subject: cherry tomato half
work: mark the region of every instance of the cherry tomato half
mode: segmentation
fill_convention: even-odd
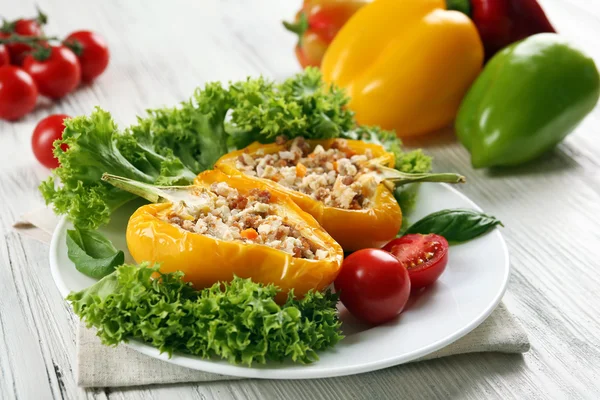
[[[71,33],[66,39],[65,43],[76,41],[82,46],[82,52],[77,56],[81,65],[82,81],[89,82],[99,76],[106,68],[109,62],[110,55],[107,44],[99,34],[89,31],[79,31]]]
[[[446,239],[440,235],[432,234],[425,235],[419,234],[409,234],[393,240],[383,247],[383,250],[387,251],[394,255],[407,270],[411,281],[411,286],[413,290],[428,286],[435,282],[444,271],[448,261],[448,243]]]
[[[9,65],[0,67],[0,118],[8,120],[16,120],[33,110],[35,106],[38,94],[38,91],[34,81],[30,75],[19,67]]]
[[[49,168],[56,168],[60,165],[53,153],[54,146],[53,145],[54,141],[62,138],[62,134],[64,130],[64,120],[70,118],[68,115],[62,114],[54,114],[42,119],[35,128],[32,137],[32,147],[34,155],[41,164]],[[61,148],[66,151],[66,145],[62,144]]]
[[[340,292],[340,300],[353,315],[362,320],[374,324],[379,324],[392,319],[404,309],[410,294],[410,280],[407,271],[398,260],[388,252],[378,249],[362,249],[351,254],[344,260],[341,271],[334,283],[336,292]]]
[[[81,68],[76,55],[68,48],[64,46],[52,46],[50,57],[42,61],[37,60],[31,55],[27,56],[23,64],[23,68],[32,76],[38,87],[40,94],[56,99],[64,96],[75,89],[79,85],[81,78]]]
[[[23,36],[41,36],[43,32],[41,27],[37,20],[33,19],[20,19],[15,22],[13,33]],[[22,65],[23,62],[28,52],[32,50],[29,45],[22,43],[13,43],[7,45],[13,65]],[[1,37],[8,37],[11,33],[3,33]]]

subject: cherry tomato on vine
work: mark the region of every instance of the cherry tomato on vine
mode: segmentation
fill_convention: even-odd
[[[0,44],[0,67],[6,65],[10,65],[10,57],[8,49],[5,44]]]
[[[393,240],[383,247],[383,250],[387,251],[394,255],[407,270],[411,281],[411,286],[413,290],[428,286],[434,283],[445,270],[448,260],[448,243],[446,239],[440,235],[432,234],[425,235],[419,234],[409,234]]]
[[[0,118],[8,120],[16,120],[33,110],[35,106],[38,94],[38,91],[34,81],[30,75],[19,67],[9,65],[0,67]]]
[[[78,31],[70,34],[65,40],[66,45],[73,44],[77,47],[81,45],[80,53],[76,51],[79,60],[81,65],[82,81],[86,82],[90,82],[100,75],[106,68],[109,62],[110,55],[107,44],[99,34],[89,31]]]
[[[81,68],[76,55],[68,48],[64,46],[50,46],[50,56],[44,60],[38,60],[32,55],[28,55],[23,64],[23,68],[32,76],[38,87],[40,94],[56,99],[60,98],[72,91],[78,86],[81,80]]]
[[[14,22],[14,23],[12,32],[4,32],[0,34],[0,37],[8,37],[12,33],[22,36],[28,36],[35,37],[40,36],[43,34],[41,26],[37,19],[20,19]],[[23,43],[12,43],[7,45],[12,63],[16,65],[22,65],[23,62],[28,52],[33,49],[28,45]]]
[[[42,119],[35,128],[32,137],[32,147],[34,155],[41,164],[49,168],[57,168],[59,165],[58,159],[54,156],[53,151],[54,147],[53,145],[54,141],[62,138],[62,134],[64,130],[64,120],[70,118],[68,115],[62,114],[54,114]],[[67,146],[63,144],[61,148],[66,151]]]
[[[362,249],[351,254],[344,260],[341,270],[334,283],[335,290],[340,293],[340,299],[343,304],[355,317],[372,324],[379,324],[392,319],[403,311],[409,297],[411,285],[407,270],[402,265],[397,258],[385,251],[378,249]]]

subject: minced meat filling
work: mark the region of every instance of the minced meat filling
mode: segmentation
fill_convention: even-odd
[[[194,196],[194,202],[176,204],[164,217],[166,221],[177,225],[185,230],[224,240],[261,244],[289,253],[299,258],[314,259],[323,259],[328,256],[328,252],[318,248],[303,236],[298,229],[289,224],[285,216],[276,215],[271,204],[271,192],[263,190],[254,189],[246,196],[240,194],[237,189],[231,187],[225,182],[211,184],[210,191],[203,191]]]
[[[311,153],[309,144],[300,136],[289,143],[285,151],[266,155],[258,153],[254,156],[243,152],[236,162],[236,168],[249,175],[272,180],[288,188],[307,194],[328,206],[346,209],[361,209],[369,207],[369,199],[374,192],[378,183],[374,174],[366,172],[372,172],[373,168],[364,163],[374,157],[368,149],[364,154],[356,154],[347,146],[347,142],[342,139],[337,139],[327,151],[318,144]]]

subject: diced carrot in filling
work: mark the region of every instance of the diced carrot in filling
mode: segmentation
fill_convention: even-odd
[[[303,165],[303,164],[299,162],[296,166],[296,176],[298,177],[302,177],[306,176],[307,172],[307,167]]]
[[[301,232],[284,216],[276,215],[274,207],[271,203],[271,191],[254,189],[246,196],[242,195],[236,189],[231,187],[226,182],[219,182],[211,185],[210,190],[201,190],[194,194],[193,199],[175,204],[160,218],[185,230],[223,240],[260,244],[284,251],[296,257],[310,259],[324,259],[329,255],[328,251],[319,247],[303,236]]]
[[[259,236],[257,231],[253,228],[247,228],[249,229],[245,229],[240,232],[240,236],[245,239],[253,240],[257,238]]]
[[[249,175],[272,180],[288,188],[307,194],[328,206],[346,209],[364,209],[369,207],[370,198],[374,193],[379,182],[373,173],[373,168],[367,165],[367,161],[374,158],[369,150],[359,155],[347,146],[347,142],[342,139],[337,139],[327,151],[319,144],[311,152],[308,143],[300,137],[288,142],[286,149],[277,153],[269,154],[264,153],[252,155],[245,153],[240,156],[236,163],[236,168]]]
[[[271,179],[276,182],[277,182],[284,178],[283,177],[280,173],[275,173],[277,174],[273,175]]]

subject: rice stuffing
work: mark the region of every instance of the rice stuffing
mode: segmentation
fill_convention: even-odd
[[[236,162],[236,168],[248,175],[272,180],[288,188],[306,194],[328,206],[346,209],[363,209],[369,207],[370,198],[374,193],[378,184],[376,175],[372,173],[374,167],[366,166],[365,162],[374,158],[369,149],[363,154],[355,154],[348,146],[346,141],[342,139],[336,139],[327,151],[319,144],[311,151],[310,147],[303,137],[299,137],[287,143],[286,150],[271,154],[257,153],[254,157],[247,153],[242,153]]]
[[[253,189],[245,196],[240,194],[237,189],[231,187],[225,182],[211,184],[210,190],[201,190],[194,196],[194,200],[186,203],[182,202],[173,205],[171,209],[160,217],[165,221],[178,226],[182,229],[223,240],[260,244],[287,252],[295,257],[318,260],[327,258],[329,252],[319,248],[313,243],[304,237],[299,230],[289,223],[287,217],[277,215],[271,202],[271,193],[265,190]]]

